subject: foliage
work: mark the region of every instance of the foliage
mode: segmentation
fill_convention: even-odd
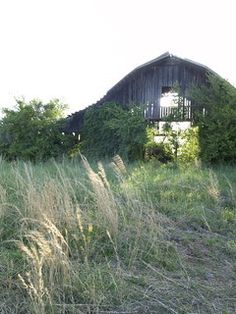
[[[173,154],[170,145],[166,143],[158,143],[154,141],[154,137],[159,133],[155,130],[156,129],[151,127],[147,127],[147,142],[145,145],[145,160],[150,160],[155,159],[161,162],[161,163],[165,163],[173,161]]]
[[[182,162],[186,163],[195,161],[195,160],[199,159],[199,132],[198,127],[192,127],[188,129],[184,130],[173,130],[171,123],[166,123],[163,128],[165,133],[165,138],[166,142],[170,145],[172,152],[173,152],[175,161]]]
[[[114,103],[107,103],[100,107],[93,107],[87,110],[85,114],[82,132],[82,144],[81,151],[87,156],[91,156],[94,158],[101,158],[112,156],[119,154],[124,158],[129,160],[142,159],[143,157],[143,147],[146,140],[146,123],[144,119],[142,109],[137,106],[127,109]]]
[[[152,159],[156,159],[163,163],[171,162],[172,161],[184,163],[190,163],[198,159],[199,159],[199,133],[197,127],[191,128],[184,131],[179,131],[173,130],[171,123],[166,122],[163,127],[164,136],[162,133],[163,138],[162,142],[158,143],[154,141],[154,136],[159,134],[151,127],[147,132],[148,136],[148,141],[145,146],[145,159],[149,160]]]
[[[163,127],[163,129],[165,136],[165,140],[167,144],[171,146],[170,147],[172,151],[174,156],[174,160],[177,161],[178,157],[178,151],[181,144],[180,141],[181,137],[181,133],[182,132],[173,130],[172,126],[170,122],[166,122]]]
[[[173,161],[173,154],[168,144],[151,142],[148,142],[145,146],[145,159],[148,160],[155,159],[161,162],[161,163],[165,163]]]
[[[0,160],[0,256],[1,260],[0,283],[0,312],[8,314],[103,313],[216,313],[235,313],[236,271],[235,255],[236,251],[236,200],[235,196],[236,184],[236,166],[226,166],[209,168],[192,165],[183,168],[164,165],[157,167],[151,163],[129,163],[126,168],[120,159],[112,159],[112,164],[106,163],[90,166],[83,158],[83,165],[76,160],[64,160],[62,164],[51,160],[45,163],[16,162],[11,163]]]
[[[5,156],[9,160],[14,160],[18,158],[25,160],[44,160],[61,155],[66,152],[74,145],[75,139],[71,136],[66,135],[61,132],[63,121],[62,117],[66,106],[60,103],[60,101],[56,99],[44,104],[39,100],[33,100],[28,103],[23,99],[17,99],[15,110],[5,109],[3,110],[4,116],[1,121],[0,126],[0,153]]]
[[[193,127],[181,133],[181,139],[183,142],[180,146],[178,158],[178,161],[186,163],[192,162],[198,159],[199,159],[200,148],[199,145],[199,131],[198,127]]]
[[[200,155],[203,161],[215,163],[220,162],[231,162],[236,161],[236,89],[226,81],[217,76],[209,75],[208,80],[208,86],[193,89],[192,94],[193,99],[203,108],[205,108],[205,114],[199,114],[198,121],[199,129],[200,151]]]

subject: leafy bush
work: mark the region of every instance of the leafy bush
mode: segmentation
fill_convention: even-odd
[[[121,155],[123,158],[131,160],[142,159],[144,152],[144,145],[146,141],[146,123],[144,119],[142,109],[139,107],[135,106],[129,109],[123,107],[114,103],[107,103],[100,107],[92,107],[86,111],[84,119],[83,128],[81,133],[82,135],[82,141],[81,150],[86,156],[90,156],[94,158],[101,158],[113,156],[117,154]]]
[[[166,163],[172,161],[173,161],[173,154],[170,145],[165,143],[156,143],[154,139],[155,136],[158,135],[158,131],[155,128],[148,126],[146,130],[147,136],[147,141],[145,145],[145,160],[151,160],[155,159],[160,162],[162,163]]]
[[[180,137],[181,135],[182,144],[180,145],[178,157],[178,161],[186,163],[192,162],[198,159],[199,159],[200,148],[199,145],[199,131],[198,127],[193,127],[181,133]]]
[[[147,130],[148,137],[148,141],[145,146],[145,160],[155,159],[154,158],[163,163],[171,162],[172,161],[188,163],[193,161],[199,158],[199,133],[197,127],[191,128],[184,131],[177,131],[179,132],[173,130],[170,123],[166,123],[163,128],[164,134],[163,142],[157,144],[154,140],[154,136],[159,134],[157,131],[151,128]]]
[[[226,81],[216,76],[212,76],[207,77],[209,82],[208,86],[193,89],[192,98],[203,108],[205,108],[205,114],[199,114],[198,124],[199,128],[200,154],[202,160],[213,163],[224,162],[231,162],[236,161],[236,89]]]
[[[161,163],[165,163],[173,161],[173,154],[171,150],[170,145],[162,143],[148,142],[145,146],[145,159],[148,160],[155,159],[161,162]]]
[[[3,110],[4,116],[0,123],[0,154],[6,157],[6,159],[11,160],[19,159],[36,161],[37,160],[46,160],[50,158],[59,156],[68,151],[74,145],[76,140],[73,136],[63,134],[61,130],[63,123],[63,114],[66,107],[57,100],[52,100],[48,103],[44,104],[39,100],[33,100],[27,103],[23,100],[17,100],[16,108],[13,110],[5,109]]]

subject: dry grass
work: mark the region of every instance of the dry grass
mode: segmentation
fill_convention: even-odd
[[[234,238],[236,216],[234,194],[236,183],[229,174],[233,170],[220,172],[195,168],[188,172],[169,167],[157,168],[151,164],[127,168],[117,155],[109,166],[100,163],[93,167],[82,156],[82,166],[78,163],[50,164],[46,165],[16,164],[12,165],[1,162],[2,183],[0,187],[0,232],[1,240],[0,265],[0,313],[184,313],[235,313],[235,297],[236,247]]]

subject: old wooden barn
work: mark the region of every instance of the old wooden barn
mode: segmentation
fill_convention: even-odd
[[[189,92],[192,85],[201,85],[206,83],[208,73],[214,73],[211,69],[199,63],[186,59],[181,58],[166,52],[157,58],[138,67],[128,74],[109,90],[105,96],[91,106],[101,106],[105,103],[110,102],[115,102],[120,105],[129,106],[133,104],[143,105],[145,118],[151,121],[161,121],[166,116],[172,113],[176,106],[173,102],[166,103],[166,99],[171,96],[174,87],[178,87],[182,97],[182,111],[181,121],[192,121],[194,112],[194,105],[189,96]],[[75,113],[68,117],[68,131],[74,132],[78,132],[84,116],[85,109]]]

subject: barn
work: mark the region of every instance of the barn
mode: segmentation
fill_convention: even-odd
[[[189,96],[189,91],[193,85],[202,85],[207,83],[207,73],[217,74],[203,65],[188,59],[184,59],[167,52],[157,58],[137,67],[123,78],[106,93],[106,95],[91,106],[101,106],[105,103],[112,102],[125,106],[129,106],[133,104],[143,106],[145,118],[150,121],[162,121],[164,117],[171,114],[176,111],[176,104],[172,102],[174,91],[177,87],[181,96],[182,104],[180,120],[185,121],[192,121],[194,117],[194,112],[196,105],[191,100]],[[67,131],[72,132],[78,132],[82,124],[83,118],[86,109],[76,112],[68,117],[68,124]]]

